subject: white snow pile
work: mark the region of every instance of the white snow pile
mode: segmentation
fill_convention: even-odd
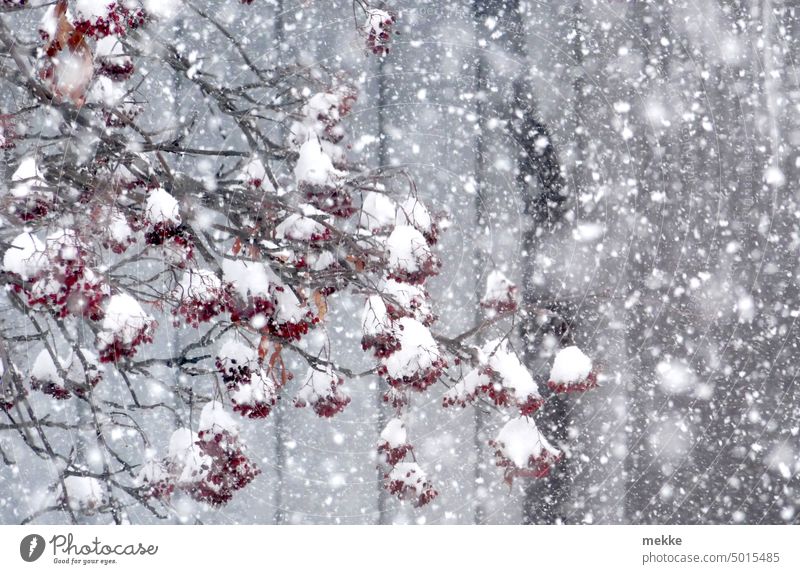
[[[395,333],[401,348],[382,361],[383,369],[390,379],[397,381],[414,381],[427,376],[432,369],[437,369],[442,362],[442,355],[428,328],[415,319],[405,317],[398,319]]]
[[[43,242],[34,235],[30,233],[22,233],[13,240],[10,246],[6,251],[3,258],[3,268],[6,272],[15,274],[27,281],[35,277],[45,270],[48,264],[48,260],[45,253],[45,246]]]
[[[414,227],[406,225],[399,225],[393,230],[386,242],[386,249],[389,267],[395,272],[399,271],[401,276],[424,271],[431,261],[433,256],[427,241],[420,231]]]
[[[332,222],[332,218],[324,212],[308,204],[304,204],[300,206],[301,213],[291,214],[276,227],[275,231],[277,239],[287,239],[295,241],[318,241],[330,238],[330,231],[325,224],[326,222],[329,226]]]
[[[98,338],[104,343],[109,344],[114,340],[120,341],[124,345],[132,345],[140,335],[152,325],[154,319],[146,313],[136,299],[125,293],[112,295],[108,303],[102,325],[103,330],[98,334]]]
[[[403,421],[399,418],[392,418],[386,425],[380,435],[381,441],[387,444],[392,448],[402,447],[407,444],[407,432]]]
[[[203,434],[204,440],[213,440],[214,435],[226,433],[232,436],[237,436],[239,431],[237,423],[224,409],[223,405],[216,401],[211,401],[204,406],[201,412],[198,428],[198,432]]]
[[[255,261],[247,261],[240,259],[235,259],[225,258],[222,263],[223,274],[223,278],[226,283],[230,283],[243,300],[247,301],[248,297],[254,297],[269,298],[270,274],[263,263]]]
[[[586,355],[576,346],[568,346],[558,351],[554,360],[550,373],[549,381],[554,384],[559,385],[570,385],[582,383],[588,379],[592,371],[592,360]]]
[[[382,294],[388,297],[393,301],[392,305],[399,306],[401,310],[410,312],[414,318],[424,324],[429,325],[435,318],[429,300],[428,295],[423,287],[407,283],[402,283],[388,278],[380,287]]]
[[[456,405],[465,406],[476,399],[481,389],[488,388],[492,381],[482,368],[474,368],[467,373],[463,378],[456,383],[444,394],[443,401],[444,406],[449,406]]]
[[[129,242],[133,236],[133,231],[123,213],[116,209],[111,212],[108,225],[109,236],[119,245],[124,245]]]
[[[40,383],[51,383],[59,386],[63,386],[63,381],[56,365],[47,349],[43,349],[36,357],[30,372],[31,379]]]
[[[482,307],[491,308],[499,311],[515,309],[516,305],[515,297],[516,285],[511,281],[500,271],[494,270],[487,277],[485,294],[481,300]]]
[[[560,451],[551,445],[539,431],[532,417],[520,417],[508,421],[503,427],[495,439],[494,443],[503,457],[512,463],[517,468],[527,468],[532,460],[549,459],[560,457]]]
[[[298,185],[307,184],[318,186],[334,186],[345,174],[334,167],[331,157],[324,151],[319,141],[313,139],[303,143],[299,150],[299,156],[294,170],[294,174]]]
[[[677,359],[667,359],[657,363],[656,370],[659,385],[664,392],[668,394],[683,394],[695,390],[698,386],[698,377],[692,368],[685,360]]]
[[[372,295],[367,298],[362,316],[362,332],[365,337],[372,337],[384,334],[391,330],[392,326],[392,322],[383,299],[380,295]]]
[[[42,173],[39,169],[35,156],[26,156],[22,161],[11,177],[12,184],[11,193],[15,198],[24,198],[34,193],[43,191],[36,189],[47,186]]]
[[[64,478],[65,495],[64,497],[71,510],[88,514],[92,514],[107,502],[105,491],[103,487],[99,481],[92,477],[71,475]]]
[[[278,285],[279,289],[277,288],[273,290],[273,295],[276,307],[275,312],[273,316],[275,321],[280,324],[288,323],[301,324],[308,316],[308,306],[302,303],[291,287],[287,285]]]
[[[170,438],[168,456],[172,472],[178,476],[178,483],[182,485],[190,485],[200,481],[207,475],[212,463],[211,458],[196,444],[198,437],[189,428],[179,428],[173,432]]]
[[[145,217],[151,224],[168,223],[175,225],[180,225],[181,221],[180,208],[178,201],[172,195],[162,188],[158,188],[149,192],[146,200]]]
[[[93,84],[89,92],[88,100],[91,102],[102,104],[109,108],[115,107],[122,102],[128,92],[124,84],[119,82],[115,82],[111,78],[104,76],[99,76]]]
[[[74,7],[76,14],[78,20],[87,20],[94,22],[98,19],[106,19],[109,15],[109,8],[112,3],[107,0],[75,0]]]
[[[432,236],[435,232],[433,218],[425,205],[414,196],[408,196],[398,207],[396,219],[397,225],[408,225],[413,227],[428,237]]]
[[[497,382],[504,388],[512,390],[519,405],[531,399],[540,399],[541,395],[537,384],[528,370],[521,362],[515,353],[509,350],[506,340],[494,340],[484,345],[483,352],[486,356],[485,363],[492,372],[497,375]]]
[[[394,226],[398,207],[395,201],[386,194],[378,192],[370,192],[365,195],[362,203],[359,223],[360,227],[367,230],[373,234],[390,231]]]
[[[258,361],[257,351],[249,345],[235,338],[231,338],[224,343],[220,348],[217,355],[222,365],[236,365],[239,367],[247,366],[253,368],[257,367]]]

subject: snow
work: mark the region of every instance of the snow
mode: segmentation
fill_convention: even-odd
[[[485,356],[485,364],[498,375],[503,387],[513,390],[516,398],[521,404],[531,397],[537,399],[541,397],[538,386],[529,371],[520,361],[516,354],[509,350],[507,341],[494,340],[486,344],[482,349]]]
[[[586,380],[591,373],[593,365],[591,359],[587,356],[576,346],[568,346],[558,351],[554,360],[549,379],[552,382],[559,384],[565,384],[581,382]]]
[[[330,225],[332,221],[330,216],[308,204],[304,204],[300,206],[302,214],[291,214],[278,225],[275,230],[276,237],[279,239],[287,239],[295,241],[309,241],[321,238],[330,233],[322,221]]]
[[[407,444],[407,434],[405,426],[402,420],[398,418],[390,419],[380,435],[381,441],[387,443],[392,448],[396,448]]]
[[[63,382],[56,366],[48,350],[44,349],[36,356],[30,372],[30,377],[41,383],[50,383],[62,385]]]
[[[123,98],[127,95],[127,91],[123,83],[116,82],[105,76],[99,76],[91,87],[88,99],[92,102],[101,104],[109,108],[113,108],[122,102]]]
[[[496,270],[490,272],[486,281],[486,289],[483,300],[496,300],[505,298],[510,288],[515,285],[500,271]]]
[[[313,139],[306,142],[300,147],[298,160],[294,169],[295,178],[298,183],[306,183],[314,185],[325,186],[334,185],[344,174],[334,167],[330,156],[324,152],[319,141]]]
[[[426,371],[441,359],[441,353],[432,336],[430,330],[417,320],[411,318],[403,317],[397,321],[396,335],[400,343],[400,349],[385,359],[383,363],[390,378],[395,379],[411,378],[417,373]]]
[[[268,191],[275,191],[274,187],[268,176],[267,171],[262,161],[258,157],[253,157],[244,164],[241,170],[240,180],[249,183],[257,181],[261,188]]]
[[[234,362],[240,366],[250,363],[256,363],[258,356],[256,350],[249,345],[237,339],[229,339],[222,345],[216,355],[221,359],[230,362]]]
[[[187,428],[179,428],[171,435],[169,443],[169,453],[168,457],[172,465],[178,472],[178,483],[184,485],[193,484],[202,479],[206,476],[211,466],[211,460],[196,443],[198,439],[197,435]]]
[[[307,316],[308,311],[308,307],[301,302],[290,286],[286,285],[279,289],[273,289],[273,295],[276,307],[274,315],[275,319],[280,323],[300,323],[304,321]]]
[[[92,512],[106,502],[105,491],[100,481],[93,477],[71,475],[64,478],[65,493],[70,508],[74,511]]]
[[[397,205],[394,200],[385,193],[375,192],[369,192],[364,197],[361,209],[360,218],[360,226],[368,230],[373,233],[391,229],[395,223],[397,209]]]
[[[45,34],[48,39],[53,39],[56,35],[58,24],[58,20],[55,14],[56,10],[56,6],[52,4],[45,12],[39,24],[39,30]]]
[[[403,309],[411,312],[413,317],[419,321],[426,324],[434,318],[429,299],[427,294],[422,286],[399,282],[391,279],[384,281],[380,288],[381,293],[395,301],[394,306],[398,305]]]
[[[433,220],[426,206],[414,196],[409,196],[399,205],[397,213],[397,221],[398,225],[408,225],[412,226],[423,233],[430,233],[433,229]]]
[[[180,208],[178,201],[170,194],[162,188],[158,188],[149,192],[146,200],[145,217],[148,221],[154,224],[161,223],[170,223],[176,225],[180,225],[181,221]]]
[[[399,462],[389,471],[389,480],[400,482],[413,488],[418,496],[422,495],[426,491],[427,476],[417,462]]]
[[[22,233],[13,240],[10,247],[6,251],[3,258],[3,267],[5,271],[19,275],[24,280],[29,280],[35,277],[45,269],[48,263],[45,253],[45,244],[34,235],[30,233]]]
[[[517,468],[527,468],[530,457],[539,457],[543,451],[554,456],[560,454],[558,450],[552,446],[539,431],[533,419],[529,417],[521,417],[512,419],[505,424],[494,441],[500,446],[500,450],[505,457],[513,462]]]
[[[236,292],[245,300],[251,297],[260,297],[267,298],[271,295],[269,289],[270,283],[269,274],[264,264],[260,262],[252,261],[246,261],[242,259],[235,259],[225,258],[222,263],[223,275],[224,282],[231,284]]]
[[[416,228],[402,224],[394,229],[387,240],[386,245],[389,266],[392,268],[401,269],[408,272],[413,272],[421,270],[423,262],[430,259],[432,255],[427,242],[422,234]]]
[[[467,402],[475,398],[477,390],[490,384],[491,380],[487,374],[480,368],[474,368],[467,373],[463,378],[452,386],[444,395],[445,403],[449,405],[456,404],[464,405]]]
[[[189,428],[177,428],[172,434],[170,438],[168,452],[170,458],[177,462],[182,461],[188,451],[189,451],[196,440],[194,433]]]
[[[123,245],[129,242],[129,241],[133,235],[133,231],[124,215],[119,210],[114,210],[111,215],[108,226],[109,236],[116,242]]]
[[[391,320],[388,315],[387,309],[382,297],[379,295],[372,295],[367,299],[362,316],[362,331],[365,336],[373,336],[382,334],[391,329]]]
[[[74,103],[79,105],[94,74],[93,64],[90,51],[86,48],[73,51],[66,49],[59,51],[57,56],[53,58],[54,68],[55,89],[57,93],[70,99]]]
[[[681,359],[667,359],[659,362],[656,366],[656,372],[658,376],[658,383],[663,392],[669,394],[678,395],[690,392],[697,388],[699,382],[697,376],[689,364],[685,361]]]
[[[136,299],[125,293],[112,295],[108,303],[102,325],[103,331],[112,335],[126,345],[132,344],[137,337],[153,322],[153,318],[146,313]]]
[[[36,187],[46,186],[43,175],[39,169],[35,156],[26,156],[20,163],[18,167],[12,175],[11,180],[14,184],[11,189],[13,197],[24,198],[34,192]]]
[[[180,0],[144,0],[143,4],[148,15],[150,15],[160,20],[170,20],[177,14],[181,6]]]
[[[216,401],[211,401],[204,406],[201,413],[198,425],[198,431],[209,434],[203,438],[207,440],[212,440],[215,434],[227,433],[233,436],[238,435],[239,429],[238,425],[234,419],[226,412],[222,404]]]

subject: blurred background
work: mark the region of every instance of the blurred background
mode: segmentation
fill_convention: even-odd
[[[800,390],[797,386],[798,350],[800,207],[798,203],[800,91],[795,59],[800,53],[800,2],[789,0],[561,0],[391,1],[398,20],[388,56],[367,54],[351,0],[257,0],[251,5],[199,0],[267,62],[313,62],[356,82],[360,96],[347,125],[352,154],[367,166],[402,165],[414,176],[419,195],[450,224],[437,245],[444,269],[429,285],[441,333],[456,336],[475,322],[486,276],[496,268],[514,280],[530,306],[559,314],[558,326],[531,316],[528,324],[499,325],[494,337],[508,332],[537,379],[543,381],[559,337],[575,343],[602,366],[599,389],[550,403],[538,426],[567,456],[549,478],[506,485],[487,444],[503,423],[494,413],[440,408],[444,388],[437,386],[416,397],[408,432],[440,496],[420,511],[383,494],[375,467],[380,381],[369,377],[346,381],[353,402],[340,416],[325,421],[287,401],[268,421],[242,421],[243,433],[263,473],[223,509],[211,510],[186,499],[177,501],[178,521],[193,523],[685,523],[796,523],[800,501]],[[13,523],[36,509],[44,462],[0,467],[0,522]],[[360,346],[361,299],[333,296],[328,332],[340,362],[356,370],[370,365]],[[195,36],[191,14],[180,10],[159,33],[213,53],[203,69],[236,74],[238,54],[222,37]],[[188,81],[154,70],[147,81],[171,86],[154,124],[194,114],[203,122],[202,103]],[[132,522],[153,522],[152,514],[133,508]],[[15,438],[0,432],[0,445],[13,455]],[[28,22],[35,37],[36,14]]]

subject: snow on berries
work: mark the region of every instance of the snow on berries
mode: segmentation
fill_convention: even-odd
[[[246,185],[252,186],[254,188],[260,188],[269,191],[274,191],[272,184],[268,178],[266,168],[261,160],[256,157],[252,157],[242,166],[238,179]]]
[[[548,381],[549,388],[555,392],[581,392],[597,387],[597,377],[594,371],[591,359],[587,356],[576,346],[568,346],[558,351],[555,357]]]
[[[239,435],[238,425],[225,411],[220,403],[212,401],[202,408],[198,428],[198,439],[195,443],[210,460],[210,466],[207,473],[189,489],[190,494],[196,499],[215,506],[226,504],[233,496],[234,492],[246,486],[261,472],[247,457],[246,449]]]
[[[393,27],[396,22],[396,16],[392,13],[388,11],[375,8],[366,8],[366,21],[363,27],[363,30],[366,36],[366,48],[376,55],[384,55],[389,53],[389,45]]]
[[[392,467],[404,459],[408,453],[412,450],[412,446],[408,442],[406,429],[403,421],[399,418],[393,418],[387,423],[380,436],[381,441],[379,442],[377,450],[385,464]]]
[[[107,36],[97,41],[95,49],[95,58],[98,68],[99,73],[116,82],[121,82],[130,78],[134,71],[133,61],[130,55],[126,54],[119,38],[112,36]]]
[[[410,500],[414,507],[421,507],[432,501],[438,494],[422,469],[416,462],[399,462],[385,476],[387,491],[402,500]]]
[[[183,277],[173,290],[172,294],[177,303],[173,313],[182,315],[188,324],[198,328],[199,323],[209,321],[229,308],[231,295],[228,288],[213,271],[203,269],[185,271]]]
[[[221,506],[230,501],[235,492],[247,486],[260,472],[247,456],[247,450],[239,435],[238,425],[219,402],[212,401],[206,404],[201,411],[197,434],[186,428],[180,428],[173,432],[169,442],[168,456],[162,460],[150,459],[144,464],[137,477],[137,483],[146,497],[167,500],[178,488],[197,500],[213,506]]]
[[[504,469],[505,481],[511,484],[516,477],[540,478],[549,474],[551,467],[559,461],[562,455],[560,451],[551,445],[540,432],[532,418],[524,416],[510,420],[505,424],[495,439],[489,443],[495,450],[496,465]]]
[[[243,341],[234,338],[225,342],[218,352],[215,362],[218,371],[230,394],[234,412],[251,419],[266,418],[279,399],[279,392],[284,383],[283,378],[270,364],[265,365],[255,349]]]
[[[300,206],[301,213],[295,213],[288,216],[276,227],[275,234],[278,239],[285,239],[296,242],[315,243],[329,241],[332,236],[330,228],[330,216],[308,204],[304,204]]]
[[[428,209],[422,201],[414,195],[409,195],[403,201],[398,204],[396,215],[396,225],[403,226],[411,226],[422,234],[429,245],[433,245],[437,243],[440,230],[440,223],[433,217]]]
[[[18,135],[16,132],[13,116],[8,114],[0,114],[0,150],[8,150],[14,148]]]
[[[101,362],[117,362],[124,358],[133,356],[140,345],[152,342],[155,320],[143,310],[138,301],[126,293],[112,295],[105,310],[105,316],[102,322],[102,329],[97,335],[97,344]]]
[[[70,398],[74,392],[77,396],[86,396],[87,392],[99,384],[103,378],[104,368],[99,363],[98,357],[88,349],[80,349],[80,356],[75,351],[71,351],[67,357],[57,357],[57,364],[53,359],[49,350],[43,349],[35,358],[29,375],[31,389],[39,391],[58,400],[64,400]]]
[[[111,1],[107,0],[75,0],[74,5],[75,14],[74,23],[76,30],[89,37],[102,38],[113,35],[118,36],[124,36],[128,29],[136,29],[145,23],[147,16],[143,8],[139,3],[128,0]]]
[[[155,498],[161,500],[166,500],[174,492],[176,484],[165,463],[162,461],[152,459],[145,462],[142,467],[136,478],[135,484],[143,490],[143,495],[147,498]]]
[[[270,278],[272,274],[261,261],[249,261],[242,258],[235,258],[227,257],[222,261],[223,278],[224,282],[231,285],[235,295],[232,305],[231,318],[233,322],[247,321],[260,316],[265,323],[267,317],[271,316],[275,308],[270,289]]]
[[[340,389],[344,382],[332,369],[328,368],[321,370],[310,367],[306,376],[305,382],[295,397],[295,406],[302,407],[310,406],[319,417],[328,418],[342,412],[352,399]]]
[[[179,265],[193,256],[193,244],[182,221],[179,203],[172,195],[162,188],[155,188],[148,193],[144,212],[145,232],[145,240],[148,245],[157,246],[163,246],[169,250]]]
[[[52,396],[57,399],[61,400],[69,398],[71,394],[67,389],[64,381],[59,373],[59,371],[48,350],[44,349],[37,356],[34,361],[30,376],[30,380],[31,388]]]
[[[516,297],[517,287],[501,272],[496,270],[491,272],[487,278],[486,285],[486,290],[484,295],[480,302],[481,307],[495,313],[500,314],[512,313],[517,310],[518,304]]]
[[[335,167],[330,155],[326,153],[320,141],[315,139],[310,139],[301,145],[297,162],[294,169],[294,173],[298,189],[305,197],[308,202],[318,209],[335,216],[345,218],[350,217],[356,210],[351,196],[341,183],[346,174]]]
[[[45,256],[45,245],[35,234],[24,232],[15,237],[5,252],[3,258],[3,268],[5,272],[18,276],[23,281],[29,281],[39,275],[46,267],[48,262]]]
[[[363,199],[359,217],[359,224],[361,228],[368,231],[371,235],[388,234],[394,228],[398,206],[394,200],[386,193],[374,191],[367,193]]]
[[[12,183],[10,190],[11,202],[9,206],[12,214],[24,221],[35,221],[44,218],[50,211],[53,206],[54,196],[46,182],[43,174],[39,169],[37,159],[33,156],[26,156],[21,162],[10,178]]]
[[[409,388],[419,391],[423,391],[436,382],[441,375],[446,365],[445,359],[428,328],[415,319],[404,317],[397,321],[394,333],[398,342],[399,348],[389,356],[381,359],[378,371],[392,386]]]
[[[96,322],[103,317],[102,305],[110,293],[109,287],[102,277],[87,264],[89,256],[86,246],[71,229],[60,229],[47,236],[44,243],[32,234],[22,234],[16,237],[4,255],[4,270],[23,281],[12,284],[15,291],[26,295],[28,304],[33,308],[50,310],[56,317],[63,318],[69,314],[87,317]]]
[[[484,392],[498,405],[512,404],[518,407],[523,415],[531,415],[541,407],[544,401],[538,387],[530,372],[521,362],[517,355],[508,348],[507,340],[495,340],[486,344],[483,348],[483,352],[486,356],[483,372],[488,376],[492,383]]]
[[[402,225],[396,227],[389,236],[386,242],[386,248],[390,279],[413,284],[419,284],[437,273],[441,264],[433,253],[427,241],[420,231],[411,226]]]

